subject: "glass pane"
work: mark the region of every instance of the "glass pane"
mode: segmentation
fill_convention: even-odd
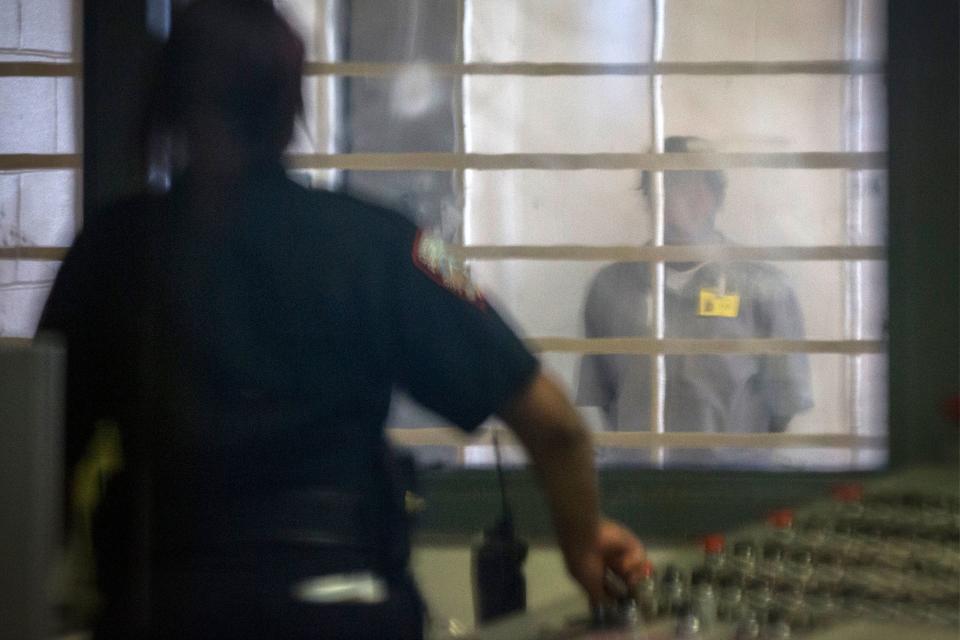
[[[601,152],[647,152],[651,149],[650,128],[649,79],[645,76],[528,77],[518,76],[468,76],[464,82],[468,151],[484,153],[541,152],[572,153]],[[663,104],[666,135],[695,135],[710,140],[716,152],[802,152],[845,151],[848,80],[841,76],[762,76],[666,76],[663,81]],[[872,76],[861,79],[861,151],[882,151],[886,145],[882,80]],[[386,101],[381,92],[354,95],[362,103],[364,97],[380,104]]]
[[[0,285],[0,337],[31,337],[34,333],[43,306],[49,293],[50,284],[30,284],[24,285],[18,284]],[[8,261],[0,261],[1,264]]]
[[[458,32],[457,3],[446,0],[394,0],[390,2],[379,0],[350,0],[347,22],[349,33],[347,58],[354,61],[371,62],[425,61],[429,62],[454,63],[457,48],[456,37]]]
[[[851,200],[848,211],[850,242],[856,244],[880,246],[887,244],[887,171],[864,171],[862,172],[850,172],[851,181],[849,185]]]
[[[881,60],[885,54],[885,1],[865,0],[861,16],[848,12],[846,0],[812,0],[804,3],[791,0],[724,0],[705,3],[700,0],[669,0],[665,3],[664,24],[665,37],[663,59],[672,62],[812,60],[839,60],[856,55],[846,55],[845,39],[853,39],[860,23],[860,58]],[[480,0],[467,3],[466,51],[469,61],[598,62],[640,62],[649,60],[652,28],[652,2],[631,0],[531,0],[519,3],[508,0]]]
[[[38,171],[0,174],[0,246],[70,246],[75,232],[75,222],[79,196],[76,171]]]
[[[0,61],[65,61],[73,58],[75,48],[73,24],[75,2],[71,0],[0,0]]]
[[[514,62],[519,60],[533,62],[632,63],[648,61],[651,53],[650,34],[651,3],[647,0],[523,0],[480,0],[466,2],[465,44],[466,60],[470,62]]]
[[[785,433],[801,435],[848,434],[877,438],[886,436],[886,355],[877,354],[849,356],[815,354],[807,356],[810,372],[804,393],[807,402],[793,405],[798,412],[786,421]],[[724,393],[721,399],[709,392],[722,384],[724,377],[718,373],[759,369],[782,356],[715,355],[711,356],[672,356],[668,367],[666,412],[667,432],[677,431],[718,433],[770,432],[770,409],[758,403],[761,399],[786,411],[787,395],[764,399],[760,388],[747,390],[739,397]],[[579,409],[593,431],[647,431],[649,422],[649,359],[642,356],[604,356],[623,371],[633,371],[629,387],[621,388],[621,395],[605,409],[591,404],[583,386],[580,354],[548,353],[540,355],[545,368],[572,397],[580,397]],[[811,469],[876,468],[887,460],[885,451],[874,443],[858,448],[790,447],[769,451],[750,448],[666,449],[666,466],[725,466],[768,469]],[[598,447],[598,461],[601,466],[653,466],[654,452],[648,448]],[[466,463],[485,467],[494,464],[491,447],[475,446],[470,448]],[[716,369],[710,377],[700,371],[692,388],[685,374],[697,368]],[[505,450],[504,461],[513,465],[523,460],[522,453]],[[485,428],[498,423],[491,419]]]
[[[41,246],[70,246],[75,232],[76,213],[79,206],[79,186],[76,171],[49,171],[47,172],[29,172],[21,175],[20,216],[20,233],[23,244]]]
[[[888,434],[888,397],[889,363],[887,354],[866,354],[846,358],[845,366],[851,406],[854,410],[853,427],[851,431],[859,435],[879,436]]]
[[[353,152],[451,152],[455,150],[454,116],[452,103],[454,77],[427,72],[425,67],[411,67],[410,72],[387,78],[350,78],[348,84],[349,107],[347,121],[348,149]]]
[[[665,357],[666,386],[665,391],[664,423],[667,432],[750,433],[778,432],[786,427],[794,433],[847,433],[842,373],[843,357],[834,355],[782,354],[747,355],[735,354],[713,354],[709,355],[669,355]],[[640,363],[626,362],[621,385],[628,380],[640,382],[649,374],[649,358]],[[641,395],[626,404],[621,400],[618,423],[630,430],[630,424],[623,421],[632,416],[636,406],[648,407],[650,402]]]
[[[837,340],[855,339],[876,340],[885,338],[886,302],[884,270],[867,262],[812,261],[808,262],[742,262],[713,262],[685,271],[666,268],[665,335],[672,338],[721,339],[773,338],[784,339]],[[624,337],[651,336],[652,310],[648,303],[649,271],[647,263],[617,263],[612,265],[593,262],[523,260],[477,261],[470,263],[472,276],[485,293],[512,316],[525,335],[539,337],[555,336]],[[863,265],[864,277],[859,281],[858,314],[846,312],[845,288],[847,281],[846,263]]]
[[[666,432],[731,433],[851,434],[854,398],[861,403],[856,433],[862,436],[882,436],[886,433],[884,412],[877,409],[876,401],[886,396],[881,378],[885,369],[880,356],[849,357],[829,354],[792,355],[672,355],[665,358],[666,379],[664,413]],[[651,361],[647,356],[606,355],[585,357],[573,385],[580,405],[601,408],[602,430],[623,431],[646,431],[650,423]],[[755,467],[824,464],[835,467],[850,463],[850,455],[829,461],[820,459],[821,448],[805,448],[790,452],[749,449],[689,450],[676,448],[667,452],[667,465],[739,465]],[[612,449],[606,453],[606,462],[650,461],[649,452],[638,450],[616,452]],[[856,391],[851,362],[861,363]]]
[[[570,244],[603,245],[642,244],[651,240],[652,213],[650,199],[639,189],[643,179],[641,171],[554,171],[528,170],[520,171],[467,171],[466,176],[467,193],[466,234],[467,244]],[[803,246],[855,244],[880,245],[885,244],[886,212],[885,171],[737,169],[724,172],[725,190],[713,220],[716,228],[728,242],[740,245],[777,246]],[[859,190],[848,191],[845,176],[863,174]]]
[[[846,100],[849,112],[847,127],[847,132],[851,139],[848,150],[855,151],[882,151],[887,149],[887,124],[886,83],[885,78],[879,75],[862,75],[847,79]]]
[[[466,120],[467,124],[466,143],[468,151],[480,153],[540,153],[646,152],[650,147],[649,82],[647,77],[613,76],[575,77],[469,76],[464,82]]]
[[[0,104],[0,153],[35,153],[39,154],[72,153],[76,148],[76,122],[74,116],[74,80],[66,78],[6,77],[0,79],[0,95],[4,96]]]
[[[82,80],[70,78],[56,78],[56,84],[55,95],[56,153],[78,153],[80,149],[80,128],[82,124],[81,117]]]
[[[340,110],[338,102],[343,98],[343,82],[341,78],[325,76],[304,77],[302,88],[304,106],[302,116],[296,120],[293,139],[287,150],[290,153],[306,154],[323,153],[334,153],[338,151],[338,142],[342,139],[344,126],[339,122]]]
[[[667,135],[695,135],[712,140],[720,152],[835,152],[844,150],[845,105],[844,98],[847,80],[841,76],[738,76],[716,77],[690,76],[667,76],[663,82],[663,102]],[[884,126],[882,92],[866,91],[864,108],[871,130],[878,130]],[[886,145],[880,135],[865,136],[863,151],[882,151]],[[875,81],[866,83],[873,88],[877,85]]]
[[[19,261],[11,261],[15,268],[15,278],[14,282],[18,284],[40,285],[41,284],[52,284],[56,276],[61,264],[59,261],[43,261],[17,260]]]
[[[664,61],[747,61],[808,60],[838,60],[844,57],[844,24],[845,0],[747,0],[724,0],[705,3],[699,0],[666,0]]]
[[[851,300],[851,309],[855,312],[848,315],[847,337],[855,339],[887,339],[888,279],[888,264],[884,261],[850,262],[846,276]]]
[[[521,171],[467,171],[465,176],[467,199],[465,218],[465,243],[475,245],[528,245],[571,244],[601,245],[640,244],[650,237],[649,226],[650,218],[637,189],[639,172],[594,170],[574,171],[525,170]]]
[[[21,176],[17,174],[0,173],[0,246],[17,246],[23,242],[19,220],[19,204]]]
[[[457,25],[457,3],[444,0],[397,0],[387,3],[377,0],[276,0],[276,4],[303,38],[306,46],[307,61],[332,62],[346,60],[365,62],[404,62],[421,61],[450,63],[455,61]]]

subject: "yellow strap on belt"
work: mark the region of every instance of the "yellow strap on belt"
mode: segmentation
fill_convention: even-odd
[[[100,420],[95,425],[93,434],[83,457],[73,469],[70,486],[70,506],[73,524],[68,536],[66,602],[71,614],[79,622],[89,621],[95,614],[100,605],[101,597],[96,588],[96,573],[93,542],[93,519],[106,491],[107,483],[123,468],[123,454],[119,428],[116,422],[109,420]]]

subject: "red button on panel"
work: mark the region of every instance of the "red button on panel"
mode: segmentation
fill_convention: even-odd
[[[704,536],[702,543],[704,550],[707,554],[712,554],[723,553],[725,546],[725,539],[724,534],[716,533]]]
[[[863,496],[863,485],[855,483],[835,485],[830,492],[834,500],[845,503],[858,502],[862,500]]]
[[[768,517],[768,522],[776,528],[781,529],[791,528],[793,524],[794,514],[793,509],[782,509],[772,512]]]

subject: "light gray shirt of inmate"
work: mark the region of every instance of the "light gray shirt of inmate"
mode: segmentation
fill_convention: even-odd
[[[665,356],[666,381],[664,419],[667,432],[763,433],[775,430],[774,425],[813,406],[807,354],[715,354]],[[667,279],[664,296],[665,337],[712,339],[763,338],[800,339],[804,337],[803,317],[796,298],[780,270],[758,262],[706,263],[686,272],[666,269]],[[585,355],[581,362],[577,398],[578,405],[601,407],[610,430],[648,430],[650,419],[650,357],[641,355]],[[616,263],[601,270],[592,284],[584,307],[586,337],[648,337],[652,335],[651,272],[647,263]],[[702,291],[720,304],[719,311],[701,306]],[[673,456],[674,461],[709,462],[709,456]]]

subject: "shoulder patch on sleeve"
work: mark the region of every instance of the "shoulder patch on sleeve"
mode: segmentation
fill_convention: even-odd
[[[486,301],[481,291],[475,286],[462,264],[449,254],[446,244],[440,237],[418,230],[413,246],[412,257],[414,263],[417,267],[438,284],[467,301],[481,308],[486,308]]]

